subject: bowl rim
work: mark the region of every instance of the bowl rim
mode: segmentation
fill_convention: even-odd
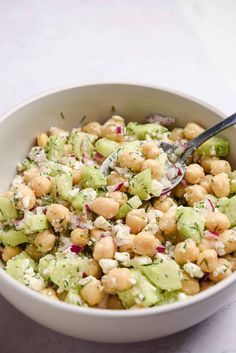
[[[112,318],[139,317],[150,316],[178,311],[186,307],[200,303],[208,298],[213,297],[221,292],[227,287],[231,285],[236,279],[236,272],[232,274],[227,278],[204,291],[197,294],[185,300],[148,308],[143,308],[139,310],[120,310],[104,309],[77,306],[60,301],[54,301],[46,296],[32,290],[19,282],[6,273],[4,269],[0,267],[0,280],[9,285],[12,289],[16,289],[23,295],[27,297],[32,297],[34,300],[46,305],[50,305],[56,309],[91,316]],[[36,95],[31,96],[30,98],[19,103],[4,113],[0,117],[0,123],[19,110],[29,104],[46,97],[54,94],[73,89],[87,88],[97,86],[122,86],[137,87],[162,91],[162,92],[178,96],[184,99],[200,105],[216,114],[224,118],[226,115],[205,101],[188,94],[184,92],[153,84],[135,81],[129,82],[114,82],[88,81],[87,83],[83,84],[66,85],[45,91]]]

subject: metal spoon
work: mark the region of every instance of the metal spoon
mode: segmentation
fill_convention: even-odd
[[[180,183],[184,176],[186,167],[186,162],[189,157],[193,154],[196,149],[206,141],[212,137],[216,135],[225,129],[235,124],[236,124],[236,112],[234,114],[223,120],[206,130],[195,138],[185,144],[183,153],[179,156],[175,155],[176,146],[170,144],[162,141],[160,146],[169,157],[169,163],[173,160],[173,156],[175,157],[174,164],[178,165],[179,173],[175,178],[171,180],[171,186],[166,188],[162,191],[161,195],[165,194],[169,192]],[[118,151],[115,151],[103,162],[100,169],[106,177],[110,170],[110,166],[117,158]]]

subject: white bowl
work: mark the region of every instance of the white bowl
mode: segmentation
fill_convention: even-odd
[[[71,88],[45,95],[32,100],[3,116],[0,120],[0,160],[1,170],[0,191],[6,190],[15,172],[15,165],[24,158],[38,133],[47,130],[51,125],[69,129],[78,125],[81,118],[86,115],[88,121],[96,120],[102,122],[110,115],[112,105],[116,108],[119,114],[124,116],[129,120],[142,121],[144,115],[150,112],[155,112],[177,118],[177,125],[183,126],[190,121],[195,121],[206,127],[216,123],[223,115],[206,104],[184,95],[159,88],[125,84],[100,84]],[[129,311],[115,311],[78,307],[60,302],[55,302],[31,290],[17,282],[0,268],[0,286],[1,294],[17,308],[30,318],[54,330],[70,336],[91,340],[105,342],[131,342],[147,340],[169,335],[187,328],[207,318],[221,308],[233,295],[236,285],[236,273],[218,284],[186,301],[146,309]],[[231,151],[236,148],[235,129],[231,128],[223,134],[228,137],[231,143]],[[236,166],[236,157],[231,155],[231,161]],[[64,114],[66,120],[61,119],[60,111]]]

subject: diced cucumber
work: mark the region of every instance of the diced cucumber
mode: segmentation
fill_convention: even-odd
[[[135,122],[129,122],[127,126],[127,130],[128,134],[134,135],[140,140],[145,140],[146,136],[147,135],[151,136],[151,137],[156,139],[160,139],[162,134],[168,132],[168,129],[164,127],[157,123],[143,124],[139,124]]]
[[[70,289],[72,290],[69,290],[65,299],[65,302],[71,304],[79,306],[82,306],[82,301],[78,290]]]
[[[26,242],[27,240],[27,236],[23,231],[19,231],[11,229],[7,231],[0,231],[0,241],[6,246],[8,245],[13,247]]]
[[[165,153],[161,153],[157,158],[158,161],[160,162],[161,176],[164,176],[166,173],[166,162],[168,161],[167,154]]]
[[[0,221],[9,221],[15,218],[17,218],[18,214],[18,213],[14,205],[11,201],[11,200],[6,197],[0,197]]]
[[[176,212],[177,224],[177,228],[181,235],[182,235],[186,238],[190,238],[194,240],[196,243],[200,243],[203,233],[205,226],[205,221],[202,215],[200,215],[197,211],[190,207],[185,207],[182,206],[178,207]]]
[[[161,298],[161,294],[159,290],[149,282],[149,281],[139,270],[135,269],[130,269],[131,276],[135,283],[131,288],[123,291],[118,292],[118,295],[122,303],[125,308],[129,308],[136,304],[141,304],[146,307],[149,307],[157,303]]]
[[[97,136],[83,132],[79,132],[75,134],[72,134],[70,140],[72,144],[73,153],[75,154],[77,158],[81,157],[82,156],[91,156],[94,150],[94,148],[93,144],[97,138]]]
[[[42,214],[38,214],[34,215],[29,215],[26,219],[24,228],[24,232],[27,234],[35,233],[37,232],[41,232],[47,229],[48,229],[48,223],[46,215]]]
[[[147,169],[135,175],[131,180],[129,184],[129,192],[133,195],[137,195],[141,200],[145,200],[147,198],[151,191],[151,170],[149,169]]]
[[[128,213],[134,209],[135,209],[139,208],[142,204],[142,202],[138,196],[136,195],[131,198],[124,204],[120,207],[118,212],[116,216],[116,219],[121,219],[125,218]]]
[[[71,203],[72,203],[72,207],[77,210],[82,210],[84,205],[89,201],[91,201],[95,199],[96,197],[96,191],[91,188],[88,188],[81,190],[73,199]]]
[[[24,284],[29,284],[27,283],[28,281],[26,275],[29,270],[34,271],[36,267],[36,263],[34,261],[27,253],[23,251],[18,255],[7,261],[6,269],[7,273],[17,280],[18,281]]]
[[[65,200],[70,201],[71,199],[72,183],[72,176],[67,174],[63,174],[57,176],[52,179],[52,194],[55,200],[61,197],[61,198]]]
[[[142,201],[140,200],[139,196],[136,195],[134,196],[127,201],[128,205],[130,205],[132,209],[137,209],[142,205]]]
[[[84,166],[81,170],[81,183],[83,187],[87,188],[91,188],[98,189],[103,187],[107,185],[106,177],[103,174],[97,167],[93,166]]]
[[[46,148],[46,151],[48,159],[53,161],[57,162],[63,157],[64,153],[64,146],[65,144],[63,138],[54,135],[49,137],[48,140]]]
[[[132,211],[132,207],[127,203],[124,204],[120,207],[116,216],[116,219],[121,219],[125,218],[127,214],[131,211]]]
[[[107,157],[111,154],[119,147],[119,143],[116,142],[108,139],[106,138],[102,138],[98,140],[95,145],[96,151],[105,157]]]
[[[139,268],[144,275],[156,286],[164,290],[171,291],[177,290],[181,288],[182,287],[181,280],[180,269],[178,265],[174,260],[170,259],[171,260],[162,260],[157,263],[152,264],[148,265],[143,265],[139,267]]]
[[[230,144],[228,140],[224,138],[218,136],[214,136],[201,145],[196,151],[196,152],[198,155],[209,156],[216,156],[221,157],[226,156],[229,154],[230,150]]]
[[[218,201],[219,209],[222,213],[226,214],[230,222],[230,226],[232,227],[236,225],[236,195],[228,199],[223,199]]]

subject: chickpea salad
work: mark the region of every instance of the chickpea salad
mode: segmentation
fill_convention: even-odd
[[[0,195],[0,253],[2,266],[8,274],[24,285],[54,300],[67,302],[74,305],[107,309],[130,309],[150,307],[187,299],[226,278],[236,269],[236,173],[225,158],[229,153],[229,141],[221,137],[213,137],[197,149],[189,161],[182,182],[170,192],[162,194],[179,171],[177,164],[167,167],[168,156],[161,147],[161,141],[175,145],[180,154],[186,143],[205,130],[193,121],[182,128],[177,127],[170,129],[174,119],[151,114],[144,124],[130,122],[126,124],[121,116],[113,115],[102,125],[97,122],[90,122],[69,132],[53,126],[48,132],[39,134],[27,157],[17,165],[17,174],[8,190]],[[117,157],[107,176],[102,173],[99,167],[112,152],[117,152]]]

